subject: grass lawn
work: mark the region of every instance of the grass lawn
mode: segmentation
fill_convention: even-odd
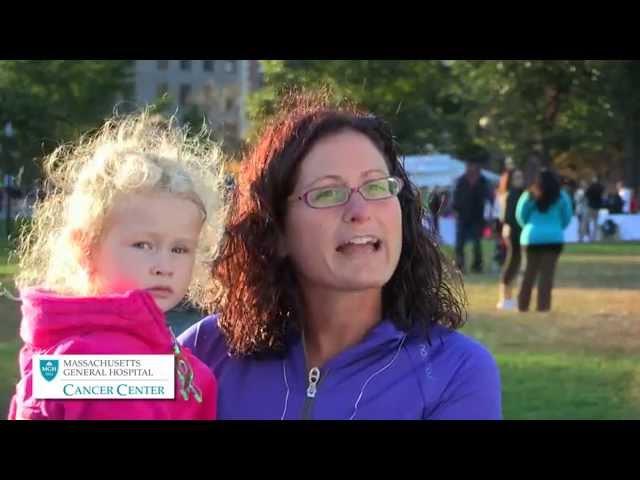
[[[502,312],[496,310],[498,273],[470,274],[464,277],[469,303],[469,321],[462,331],[485,343],[495,355],[500,367],[503,384],[503,410],[506,419],[640,419],[640,296],[640,243],[566,245],[560,259],[553,294],[552,313],[535,313]],[[489,265],[494,246],[488,242],[484,246],[485,265]],[[535,292],[531,304],[535,309]]]
[[[3,296],[0,296],[0,418],[6,418],[10,398],[18,377],[17,354],[20,344],[17,337],[20,314],[19,309],[19,304]],[[4,287],[15,293],[12,277],[16,270],[15,265],[8,264],[8,249],[6,244],[0,244],[0,285],[0,290]]]

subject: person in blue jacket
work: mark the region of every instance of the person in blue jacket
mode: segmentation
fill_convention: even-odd
[[[521,195],[516,207],[516,218],[522,229],[520,237],[520,243],[525,253],[526,265],[518,297],[518,307],[520,311],[528,311],[531,297],[532,287],[538,280],[537,293],[537,311],[549,311],[551,306],[553,282],[557,263],[564,244],[564,231],[570,223],[573,214],[571,199],[561,188],[559,179],[555,173],[549,169],[542,169],[530,189]]]
[[[212,368],[219,382],[218,419],[501,419],[500,373],[492,355],[482,344],[456,331],[466,321],[466,300],[459,273],[438,248],[433,232],[422,226],[423,208],[417,188],[412,184],[399,160],[392,134],[382,119],[352,107],[333,108],[321,95],[295,94],[266,126],[243,162],[232,196],[223,243],[212,266],[210,311],[215,312],[180,335],[180,341]]]

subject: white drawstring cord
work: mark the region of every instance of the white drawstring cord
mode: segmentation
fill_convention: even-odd
[[[408,335],[404,335],[394,356],[389,363],[374,373],[364,382],[354,406],[354,411],[348,420],[353,420],[357,413],[359,403],[368,384],[373,378],[387,369],[390,368],[397,358]],[[286,362],[284,358],[282,362],[283,372],[283,377],[286,389],[286,392],[283,411],[281,416],[281,420],[284,420],[287,409],[290,390],[286,374]]]

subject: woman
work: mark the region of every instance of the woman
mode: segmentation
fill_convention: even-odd
[[[571,201],[567,194],[561,190],[559,181],[556,175],[548,169],[543,169],[538,175],[536,181],[529,190],[521,195],[516,208],[516,218],[522,229],[520,241],[526,255],[526,267],[518,298],[518,307],[520,311],[528,311],[533,285],[538,278],[537,311],[549,311],[551,307],[551,296],[556,265],[564,243],[564,231],[571,221],[572,213]]]
[[[422,226],[423,208],[417,192],[400,164],[391,134],[380,119],[352,108],[332,109],[320,98],[301,95],[268,124],[249,155],[245,158],[231,203],[225,239],[213,268],[212,283],[224,288],[212,291],[211,306],[218,312],[190,328],[180,339],[216,372],[220,387],[218,419],[497,419],[502,416],[499,371],[490,353],[478,343],[453,330],[465,323],[464,295],[459,278],[451,278],[453,270],[437,247],[432,233]]]
[[[499,290],[499,300],[496,308],[504,310],[516,310],[516,303],[512,296],[512,285],[520,270],[521,258],[521,249],[520,242],[521,228],[516,219],[515,212],[517,203],[523,191],[524,181],[523,172],[519,169],[510,169],[507,174],[503,183],[501,182],[499,189],[499,199],[503,204],[502,211],[502,229],[501,233],[506,249],[505,261],[502,269]]]

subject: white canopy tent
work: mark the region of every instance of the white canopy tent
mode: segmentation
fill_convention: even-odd
[[[465,163],[446,154],[434,154],[430,155],[411,155],[402,157],[407,174],[414,184],[420,188],[432,188],[437,186],[448,188],[453,188],[455,184],[456,179],[462,175],[465,171]],[[492,183],[497,184],[500,176],[486,169],[482,169],[482,174]]]

